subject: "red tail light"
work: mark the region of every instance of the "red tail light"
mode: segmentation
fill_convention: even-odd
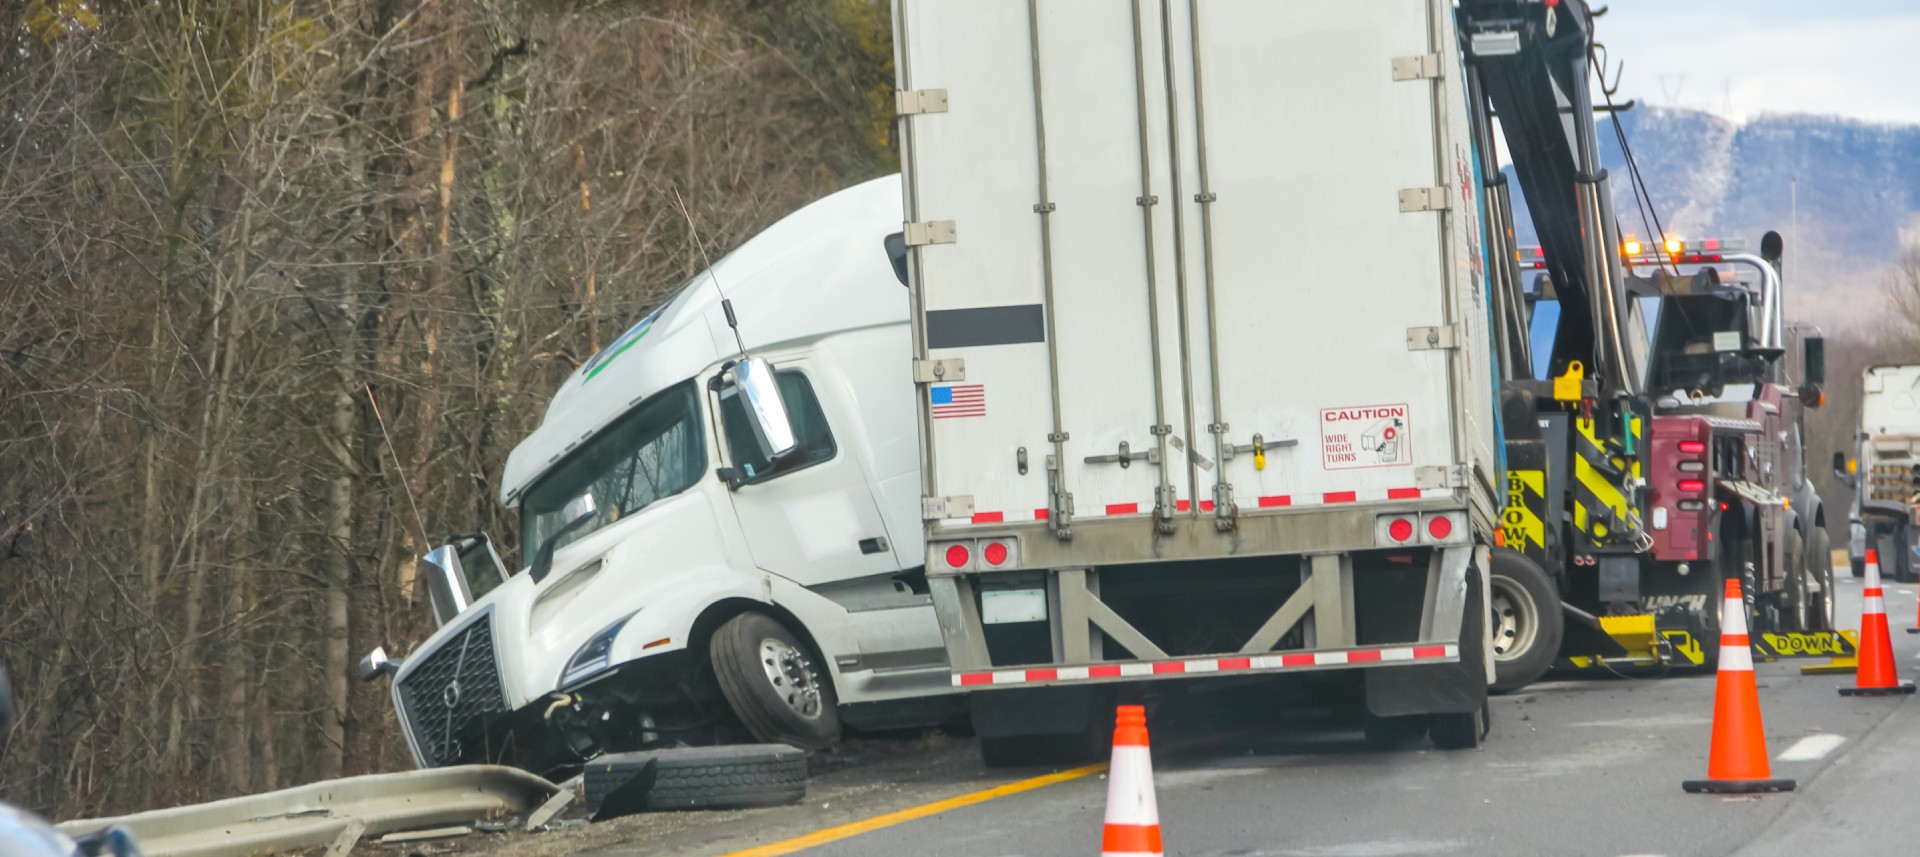
[[[1680,480],[1676,488],[1682,492],[1696,493],[1704,491],[1705,485],[1704,480],[1692,479]]]
[[[1406,541],[1412,537],[1414,530],[1414,524],[1409,519],[1395,519],[1389,525],[1388,532],[1390,537],[1396,541]]]
[[[966,566],[970,558],[970,551],[963,545],[955,544],[946,549],[945,558],[950,567],[959,568]]]
[[[1686,440],[1679,443],[1678,448],[1681,453],[1697,454],[1705,452],[1706,446],[1705,441],[1693,440]]]
[[[983,549],[983,557],[989,565],[998,566],[1006,562],[1009,554],[1007,547],[1003,543],[994,542],[986,545]]]
[[[1430,536],[1438,541],[1450,537],[1452,526],[1451,521],[1443,516],[1436,516],[1428,519],[1428,528]]]

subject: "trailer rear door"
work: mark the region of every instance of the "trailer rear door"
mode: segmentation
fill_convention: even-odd
[[[964,361],[965,379],[926,384],[930,496],[971,498],[971,506],[947,506],[945,526],[1058,516],[1049,484],[1071,493],[1077,517],[1209,515],[1228,485],[1242,514],[1265,508],[1393,500],[1449,491],[1456,464],[1491,457],[1491,431],[1467,426],[1471,383],[1489,420],[1491,380],[1462,354],[1484,335],[1486,309],[1479,303],[1477,197],[1458,91],[1449,4],[1410,0],[1333,4],[1295,0],[1048,0],[900,0],[896,21],[901,72],[917,103],[943,106],[903,122],[908,217],[931,242],[917,248],[918,343],[926,360]]]

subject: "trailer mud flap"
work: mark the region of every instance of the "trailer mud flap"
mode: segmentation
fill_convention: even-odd
[[[1467,575],[1457,661],[1448,663],[1406,666],[1388,670],[1368,670],[1363,673],[1367,708],[1373,715],[1385,717],[1427,714],[1466,713],[1480,710],[1486,703],[1488,680],[1485,650],[1488,613],[1483,572],[1471,567]]]

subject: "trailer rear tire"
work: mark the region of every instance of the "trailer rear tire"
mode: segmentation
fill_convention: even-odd
[[[1507,548],[1495,548],[1492,553],[1489,606],[1495,665],[1495,680],[1488,690],[1495,693],[1512,692],[1536,681],[1550,669],[1560,647],[1564,632],[1564,618],[1553,582],[1539,566],[1522,554]]]
[[[1369,713],[1363,714],[1363,732],[1366,743],[1374,749],[1385,750],[1402,749],[1418,742],[1427,736],[1429,725],[1429,717],[1420,715],[1383,717]]]
[[[715,631],[708,648],[718,685],[742,724],[757,739],[768,744],[787,744],[807,750],[827,749],[839,738],[837,697],[824,669],[815,665],[813,652],[793,632],[771,617],[757,612],[746,612],[732,618]]]

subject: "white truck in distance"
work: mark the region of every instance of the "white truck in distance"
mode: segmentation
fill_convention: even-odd
[[[1855,521],[1860,531],[1849,550],[1855,577],[1863,573],[1865,549],[1875,549],[1884,575],[1906,583],[1920,578],[1920,558],[1916,558],[1916,508],[1920,506],[1920,365],[1883,365],[1866,368],[1862,376],[1862,404],[1852,468],[1843,453],[1835,452],[1836,476],[1855,486]]]
[[[926,520],[927,573],[957,687],[972,688],[974,726],[989,764],[1084,748],[1110,724],[1108,703],[1243,676],[1318,673],[1365,695],[1368,736],[1395,739],[1429,733],[1442,748],[1475,747],[1485,734],[1489,655],[1486,575],[1502,476],[1495,427],[1477,166],[1451,3],[1399,0],[1358,3],[1233,2],[1033,3],[1020,0],[895,0],[895,42]]]
[[[906,291],[883,243],[899,228],[899,181],[889,176],[834,194],[780,221],[723,259],[578,369],[556,393],[540,427],[510,453],[499,499],[521,511],[524,571],[508,575],[485,535],[455,537],[420,564],[442,627],[401,663],[377,651],[361,666],[364,679],[392,673],[394,705],[419,766],[501,761],[541,772],[564,769],[602,752],[745,737],[815,749],[835,739],[841,726],[899,726],[942,721],[960,714],[924,581]],[[790,451],[773,456],[736,383],[749,368],[770,364],[786,414]]]

